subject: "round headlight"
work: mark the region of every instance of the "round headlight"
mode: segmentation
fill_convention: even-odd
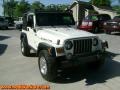
[[[73,45],[71,41],[67,41],[65,44],[65,49],[68,50],[72,49]]]
[[[98,40],[99,39],[95,38],[93,40],[93,45],[96,46],[98,45]]]

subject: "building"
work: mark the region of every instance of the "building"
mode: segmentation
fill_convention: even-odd
[[[117,15],[117,13],[111,9],[101,8],[95,7],[97,6],[92,5],[95,11],[96,11],[100,14],[107,14],[111,16],[111,18],[112,18]]]
[[[72,5],[69,7],[69,11],[70,9],[73,13],[73,16],[77,26],[79,26],[81,23],[84,17],[91,14],[107,14],[111,16],[111,18],[112,18],[117,15],[117,13],[111,9],[109,8],[110,9],[106,8],[99,8],[95,6],[88,3],[89,2],[85,2],[77,0],[75,1],[74,1]]]

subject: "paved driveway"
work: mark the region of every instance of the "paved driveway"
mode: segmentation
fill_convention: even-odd
[[[60,73],[56,82],[48,82],[44,80],[41,76],[39,72],[37,60],[37,58],[34,54],[30,57],[23,57],[20,51],[20,38],[19,40],[20,35],[20,31],[16,30],[6,30],[4,31],[0,31],[0,85],[5,85],[24,84],[29,84],[38,85],[45,84],[50,85],[51,89],[52,90],[119,90],[120,86],[120,34],[107,35],[105,34],[96,34],[101,38],[107,40],[109,43],[109,49],[107,49],[109,56],[105,64],[101,69],[100,71],[96,72],[90,71],[84,68],[77,70],[67,70],[67,71],[62,73],[61,75]]]

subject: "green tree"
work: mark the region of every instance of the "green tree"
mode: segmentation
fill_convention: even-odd
[[[61,4],[55,5],[56,4],[51,4],[47,6],[46,9],[47,10],[59,10],[63,11],[70,6],[65,4]]]
[[[21,0],[16,6],[14,14],[16,15],[14,16],[21,17],[23,14],[24,13],[26,12],[29,11],[31,6],[30,5],[27,1],[23,0]]]
[[[14,14],[15,8],[18,2],[13,0],[11,0],[7,2],[4,2],[3,6],[4,8],[4,12],[5,16],[15,17],[14,16]]]
[[[68,8],[70,5],[66,4],[58,4],[57,6],[59,10],[63,10],[62,11]]]
[[[43,10],[45,7],[46,6],[38,1],[36,1],[32,3],[31,8],[34,9],[39,9]]]
[[[113,6],[113,10],[115,10],[119,15],[120,13],[120,6],[116,5],[117,6]]]
[[[90,0],[90,3],[96,6],[104,6],[111,7],[111,0]]]
[[[47,8],[44,9],[49,10],[57,10],[57,5],[53,4],[51,4],[45,7]]]

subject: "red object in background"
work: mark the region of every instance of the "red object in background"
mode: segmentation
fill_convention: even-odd
[[[107,34],[111,34],[113,32],[120,32],[120,16],[115,16],[113,19],[108,21],[104,23],[104,32]]]
[[[89,15],[84,18],[81,25],[77,27],[79,28],[79,29],[87,31],[96,33],[102,30],[103,28],[104,22],[111,19],[111,17],[109,15],[105,14],[99,14],[95,15]]]
[[[83,21],[81,25],[80,24],[80,29],[87,31],[91,31],[93,28],[93,22],[87,21]]]

